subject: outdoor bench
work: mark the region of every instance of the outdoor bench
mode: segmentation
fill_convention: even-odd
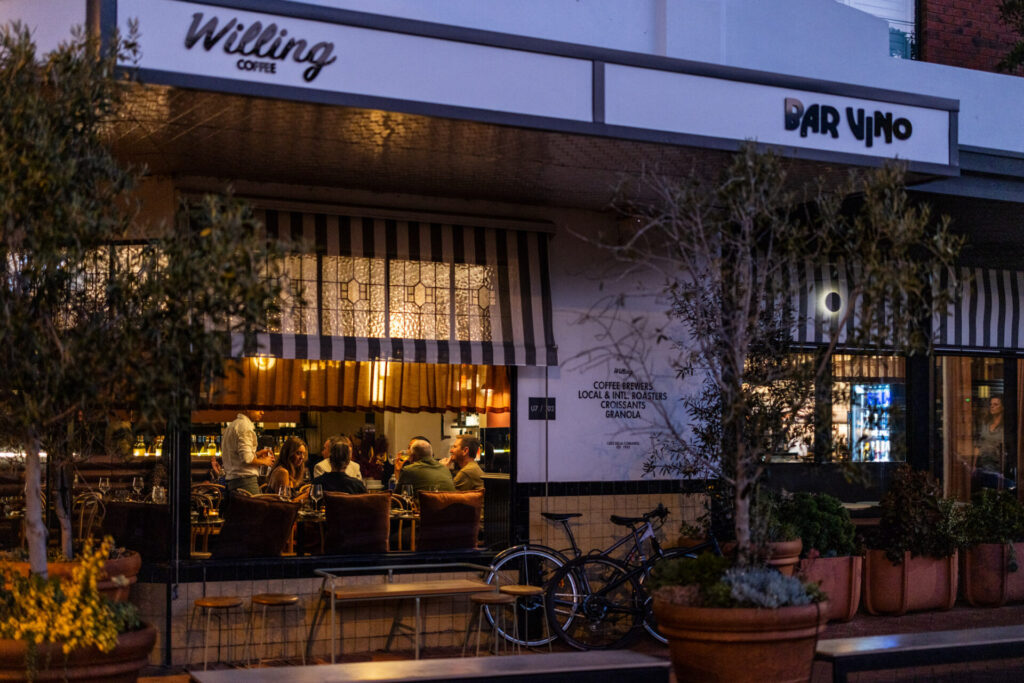
[[[413,632],[415,659],[420,659],[421,600],[425,598],[445,597],[497,590],[497,585],[486,584],[483,580],[460,578],[394,583],[394,571],[466,572],[471,571],[488,572],[490,567],[462,562],[451,562],[413,565],[386,565],[373,567],[316,569],[315,573],[323,577],[320,598],[310,629],[307,645],[307,657],[309,656],[320,620],[329,606],[331,618],[331,662],[335,661],[337,644],[341,636],[335,632],[337,606],[348,603],[389,600],[413,599],[415,606],[413,627],[401,624],[397,607],[385,649],[389,649],[395,635],[402,627]],[[339,584],[345,574],[381,574],[382,581],[378,583],[347,585]]]
[[[1024,656],[1024,625],[996,627],[819,640],[815,660],[832,663],[834,682],[846,681],[848,673],[878,670],[957,663]]]
[[[378,661],[298,667],[284,667],[192,672],[193,679],[199,683],[231,683],[239,681],[256,683],[286,681],[290,683],[320,683],[326,681],[359,681],[363,683],[390,681],[401,683],[425,683],[431,681],[458,681],[462,683],[489,683],[505,681],[529,681],[533,683],[669,683],[669,660],[624,650],[534,654],[522,655],[393,661]]]

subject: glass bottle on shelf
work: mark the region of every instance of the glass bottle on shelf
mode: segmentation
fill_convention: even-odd
[[[138,435],[135,442],[132,453],[134,457],[140,457],[145,456],[146,452],[146,445],[143,439],[142,435]]]

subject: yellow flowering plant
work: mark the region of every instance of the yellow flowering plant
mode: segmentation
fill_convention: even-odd
[[[87,542],[70,577],[43,578],[36,574],[28,574],[7,560],[0,560],[0,637],[28,642],[27,668],[31,675],[35,669],[35,655],[39,646],[48,643],[59,645],[65,656],[78,649],[93,647],[102,652],[109,652],[116,646],[119,633],[138,627],[139,623],[134,607],[128,603],[113,604],[99,592],[97,585],[114,541],[108,536],[97,549]]]

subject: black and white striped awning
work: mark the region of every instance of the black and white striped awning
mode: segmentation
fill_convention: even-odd
[[[933,317],[933,339],[939,350],[961,350],[988,351],[999,350],[1024,351],[1024,321],[1021,316],[1024,305],[1024,272],[975,268],[959,268],[959,290],[949,292],[954,302],[944,314],[940,313]],[[809,263],[789,273],[794,292],[799,292],[795,311],[797,322],[794,338],[800,343],[821,344],[830,340],[835,320],[842,319],[846,311],[849,284],[855,282],[856,274],[842,264],[822,265]],[[843,328],[835,329],[839,344],[845,345],[852,336],[857,317],[856,310]],[[950,287],[949,278],[939,274],[932,282],[936,289]],[[840,303],[836,311],[829,310],[827,296],[835,294],[833,301]]]
[[[548,233],[536,231],[364,216],[265,209],[257,212],[270,237],[289,237],[308,246],[307,260],[315,274],[304,274],[308,289],[317,288],[315,311],[306,311],[306,320],[300,325],[283,322],[280,332],[258,334],[259,353],[281,358],[350,361],[387,360],[452,364],[554,366],[558,361],[553,329],[548,258]],[[484,266],[493,277],[493,303],[475,327],[489,330],[468,340],[351,336],[325,334],[322,308],[330,305],[320,287],[323,257],[346,256],[392,261],[413,261]],[[234,340],[233,356],[242,355],[241,338]]]
[[[938,347],[945,349],[988,350],[1003,350],[1020,351],[1024,336],[1022,325],[1022,307],[1024,303],[1024,272],[975,268],[961,268],[959,272],[960,290],[956,295],[955,302],[944,315],[936,316],[935,327]],[[936,284],[940,287],[948,287],[947,281],[943,279]]]

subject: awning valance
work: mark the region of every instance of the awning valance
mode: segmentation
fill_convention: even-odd
[[[954,303],[944,315],[936,316],[935,325],[938,347],[943,348],[957,348],[983,350],[1006,350],[1021,351],[1021,344],[1024,340],[1024,330],[1022,326],[1022,307],[1024,303],[1024,272],[964,267],[959,270],[960,290],[954,299]],[[944,278],[938,282],[938,287],[948,287],[948,281]]]
[[[557,348],[554,341],[548,261],[548,235],[541,232],[367,216],[265,209],[257,212],[271,238],[288,238],[303,245],[303,252],[288,260],[288,276],[302,285],[305,300],[301,307],[285,300],[281,328],[258,334],[258,353],[283,358],[349,361],[386,360],[449,364],[557,366]],[[241,338],[233,340],[233,356],[242,355]]]

